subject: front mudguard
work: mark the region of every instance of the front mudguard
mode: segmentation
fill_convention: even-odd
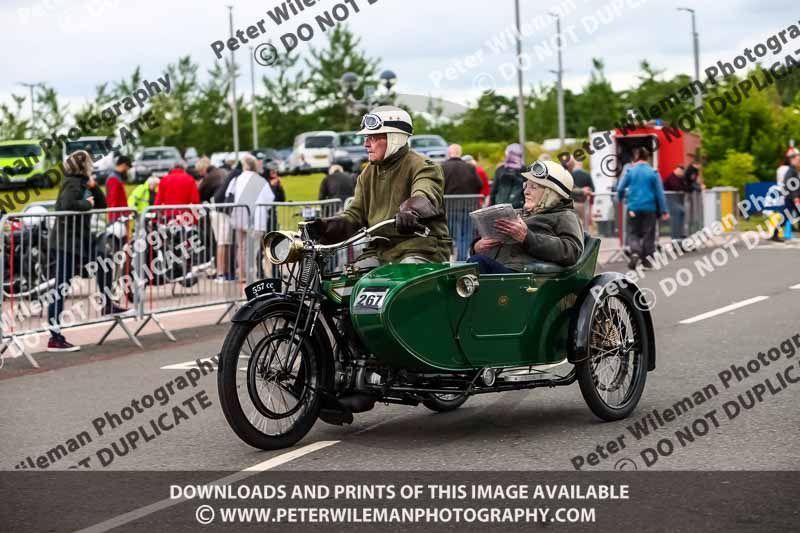
[[[277,307],[281,307],[291,312],[304,314],[310,312],[309,306],[300,303],[297,299],[281,294],[270,294],[249,301],[235,312],[231,320],[234,323],[247,323],[260,322],[268,313]],[[319,318],[314,326],[311,341],[316,352],[320,354],[324,372],[323,381],[326,390],[332,390],[335,374],[333,352],[328,335]]]
[[[597,276],[585,287],[578,300],[577,307],[577,313],[573,318],[569,346],[568,361],[574,364],[582,362],[588,358],[588,344],[590,336],[591,318],[600,295],[611,285],[615,285],[620,294],[625,294],[631,301],[644,315],[646,340],[649,354],[648,365],[648,372],[656,369],[656,348],[653,322],[650,307],[640,288],[618,272],[607,272]]]

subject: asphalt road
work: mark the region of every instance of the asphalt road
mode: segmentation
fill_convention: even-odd
[[[193,402],[198,414],[190,414],[173,429],[115,459],[107,469],[146,471],[177,470],[239,471],[274,459],[267,467],[279,470],[572,470],[580,461],[582,470],[640,469],[665,470],[799,470],[797,443],[800,439],[800,382],[775,393],[767,391],[760,402],[730,421],[722,406],[769,377],[774,388],[780,386],[775,373],[800,362],[800,354],[789,360],[785,356],[725,390],[718,375],[733,364],[744,365],[758,354],[800,333],[800,248],[765,248],[745,250],[702,278],[694,264],[703,254],[691,254],[656,272],[648,272],[641,285],[655,290],[657,301],[654,313],[659,367],[648,376],[643,398],[632,418],[609,424],[596,419],[583,401],[578,386],[476,396],[454,413],[434,414],[423,407],[377,406],[373,411],[358,415],[351,426],[335,427],[319,422],[294,449],[265,453],[242,444],[226,424],[218,402],[215,374],[204,376],[195,387],[178,392],[165,409],[190,396],[205,392],[207,400]],[[39,360],[45,371],[24,371],[24,359],[9,360],[0,372],[0,469],[11,470],[31,456],[31,461],[86,431],[93,439],[47,467],[63,470],[90,456],[94,467],[100,468],[96,453],[149,419],[143,414],[98,438],[92,422],[107,411],[119,412],[122,408],[186,372],[195,358],[208,357],[218,352],[226,329],[219,327],[179,332],[180,342],[172,344],[162,337],[145,338],[145,354],[122,343]],[[656,410],[660,413],[712,384],[719,392],[649,435],[637,439],[627,427]],[[693,273],[694,281],[667,298],[661,286],[683,268]],[[669,439],[675,450],[647,466],[641,450],[655,447],[661,439]],[[755,297],[767,297],[738,309],[690,323],[680,322]],[[689,424],[696,441],[681,443],[675,433]],[[612,454],[607,442],[621,438],[626,447]]]

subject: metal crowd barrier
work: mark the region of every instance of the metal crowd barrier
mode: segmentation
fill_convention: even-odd
[[[63,329],[75,326],[111,322],[111,326],[101,340],[105,339],[112,329],[119,325],[135,343],[139,344],[123,322],[123,318],[133,317],[131,295],[118,281],[131,271],[126,246],[135,211],[127,208],[105,209],[86,212],[48,212],[44,206],[21,213],[6,215],[0,222],[0,274],[2,278],[0,297],[2,320],[0,327],[4,341],[0,356],[13,344],[35,367],[39,366],[25,349],[24,342],[39,341],[38,334],[51,331],[58,333]],[[125,309],[125,313],[119,313],[112,305]]]
[[[464,261],[468,258],[470,245],[475,239],[476,230],[469,213],[479,209],[484,199],[483,195],[448,195],[444,197],[444,202],[447,216],[450,235],[454,242],[456,261]]]
[[[225,304],[226,309],[216,322],[218,325],[243,297],[243,288],[255,279],[253,264],[252,213],[247,204],[214,204],[166,206],[149,206],[139,216],[134,240],[136,292],[136,318],[145,320],[136,331],[135,336],[152,320],[171,341],[176,340],[159,319],[159,314]]]

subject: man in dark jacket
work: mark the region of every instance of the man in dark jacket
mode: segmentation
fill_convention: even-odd
[[[525,201],[523,209],[517,219],[502,219],[495,222],[495,230],[511,243],[505,244],[502,240],[485,237],[475,243],[475,253],[468,262],[477,263],[481,274],[492,274],[524,271],[526,266],[535,261],[551,262],[566,267],[574,265],[582,254],[584,239],[581,224],[574,210],[573,202],[570,196],[574,184],[571,175],[558,163],[551,161],[536,161],[524,175],[526,179],[524,190]]]
[[[98,262],[97,275],[97,287],[105,303],[103,311],[107,314],[123,313],[127,311],[114,305],[108,296],[107,288],[111,286],[112,272],[106,267],[107,261],[96,261],[100,258],[105,258],[104,251],[97,247],[91,224],[92,214],[65,215],[58,217],[54,227],[49,234],[48,249],[56,255],[56,287],[48,306],[48,319],[51,335],[48,345],[48,352],[68,352],[80,350],[80,346],[75,346],[66,341],[59,328],[60,316],[63,311],[65,298],[75,271],[94,261]],[[55,205],[55,211],[89,212],[93,209],[105,209],[107,205],[105,195],[92,177],[92,158],[87,151],[77,151],[69,156],[65,165],[66,174],[62,182]]]
[[[221,186],[226,176],[226,172],[212,165],[210,159],[203,157],[195,164],[195,170],[201,179],[198,187],[200,203],[211,202],[217,189]]]
[[[286,202],[286,194],[281,181],[278,171],[278,166],[275,162],[270,162],[265,165],[265,169],[267,174],[267,179],[275,197],[274,201],[279,203]]]
[[[506,204],[510,204],[516,209],[522,208],[524,202],[523,187],[526,179],[522,176],[523,156],[523,151],[520,144],[511,144],[506,149],[506,157],[503,163],[497,167],[492,184],[490,199],[490,205]]]
[[[343,204],[345,200],[353,196],[355,189],[355,179],[353,175],[345,172],[343,168],[339,165],[332,165],[329,170],[328,174],[323,180],[320,186],[319,195],[319,200],[340,199]]]
[[[483,188],[483,184],[475,168],[471,165],[462,159],[462,146],[453,143],[448,149],[448,159],[441,165],[445,180],[444,195],[469,195],[480,194]]]
[[[671,238],[678,246],[682,240],[686,238],[684,230],[685,206],[685,193],[690,192],[690,185],[687,181],[685,175],[685,167],[682,165],[677,165],[673,171],[664,181],[664,188],[670,216],[671,234]]]

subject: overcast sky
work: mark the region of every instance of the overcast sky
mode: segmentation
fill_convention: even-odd
[[[266,33],[253,41],[254,45],[271,40],[280,46],[280,37],[305,22],[315,25],[314,17],[334,7],[341,0],[318,0],[317,4],[278,27],[266,13],[283,1],[145,0],[130,2],[119,0],[3,0],[0,15],[3,21],[0,96],[5,101],[11,92],[26,93],[16,82],[47,82],[69,102],[77,103],[94,94],[94,85],[127,77],[140,64],[145,79],[154,79],[167,64],[188,53],[205,68],[211,66],[215,59],[209,43],[228,37],[227,3],[235,4],[234,27],[244,29],[264,18]],[[546,11],[561,10],[565,32],[564,66],[566,87],[578,90],[589,77],[592,56],[605,60],[607,76],[617,90],[633,86],[642,58],[669,74],[693,72],[692,46],[689,13],[675,11],[679,4],[697,9],[702,69],[720,59],[730,60],[743,50],[798,21],[785,0],[730,0],[723,2],[648,0],[521,0],[522,21],[533,31],[523,39],[524,52],[530,55],[525,76],[526,86],[552,81],[557,57],[546,52],[556,30]],[[361,13],[350,13],[348,24],[362,39],[362,47],[399,75],[398,92],[413,94],[430,94],[461,103],[474,99],[484,87],[494,86],[503,93],[513,94],[516,81],[509,65],[514,59],[513,41],[507,39],[504,52],[486,44],[502,38],[514,24],[514,0],[347,0],[357,4]],[[481,52],[483,61],[464,72],[451,71],[449,80],[445,69]],[[246,69],[238,84],[249,94],[248,49],[239,49],[236,60]],[[317,26],[312,44],[321,44],[326,39]],[[258,73],[270,75],[269,67],[258,67]],[[307,51],[309,43],[301,43],[297,50]]]

